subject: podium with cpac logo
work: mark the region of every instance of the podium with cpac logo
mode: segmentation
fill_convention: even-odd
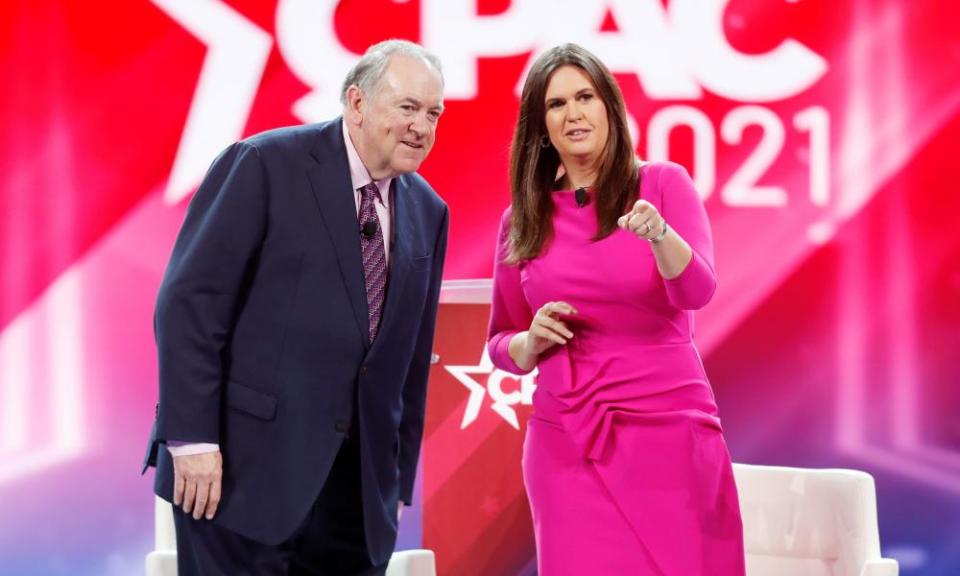
[[[521,465],[523,437],[535,387],[534,374],[519,376],[494,368],[486,352],[485,342],[490,306],[492,284],[490,280],[444,281],[438,316],[433,359],[430,376],[422,458],[423,470],[423,546],[436,552],[438,575],[453,574],[459,576],[520,575],[536,573],[535,548],[531,519],[522,480]]]

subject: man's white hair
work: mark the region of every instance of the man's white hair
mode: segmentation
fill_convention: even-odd
[[[341,103],[345,105],[347,101],[347,91],[351,86],[356,85],[369,97],[375,93],[392,56],[398,55],[421,59],[437,70],[443,82],[443,76],[440,59],[421,45],[406,40],[390,39],[370,46],[361,58],[345,77],[340,96]]]

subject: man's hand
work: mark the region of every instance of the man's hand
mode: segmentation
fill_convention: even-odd
[[[403,510],[404,506],[404,502],[400,501],[398,503],[398,513],[397,515],[398,519],[398,523],[399,523],[402,517]]]
[[[174,467],[174,506],[182,506],[184,513],[192,515],[194,519],[198,520],[202,517],[211,520],[214,516],[221,498],[222,454],[218,451],[198,454],[173,457]]]

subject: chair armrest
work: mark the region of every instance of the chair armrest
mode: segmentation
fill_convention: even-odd
[[[146,576],[177,576],[177,558],[175,550],[162,550],[150,552],[146,558]]]
[[[898,576],[899,568],[897,561],[892,559],[879,559],[877,560],[867,560],[864,565],[859,576]]]
[[[430,550],[420,549],[414,550],[406,550],[394,552],[391,558],[386,572],[386,576],[436,576],[435,557],[434,552]]]

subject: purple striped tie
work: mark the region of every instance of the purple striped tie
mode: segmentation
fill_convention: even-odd
[[[372,343],[376,335],[381,317],[387,280],[387,270],[384,239],[375,206],[375,201],[380,200],[380,192],[375,182],[360,188],[361,196],[359,216],[361,248],[365,280],[365,284],[368,307],[369,338]],[[367,234],[373,228],[373,234]]]

